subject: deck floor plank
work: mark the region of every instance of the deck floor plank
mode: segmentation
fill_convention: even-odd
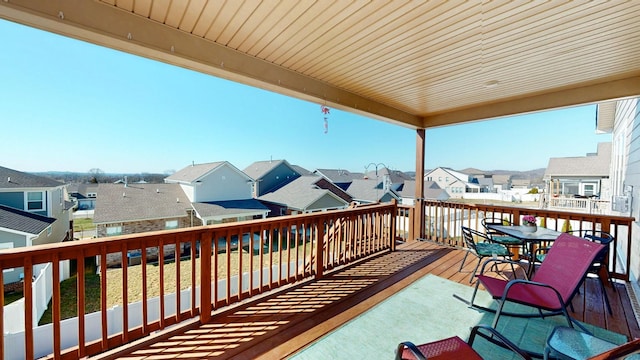
[[[202,324],[192,320],[187,325],[159,333],[150,337],[97,356],[99,358],[151,359],[179,357],[228,359],[233,358],[258,358],[271,359],[284,358],[298,351],[327,333],[366,311],[426,274],[433,274],[469,286],[469,277],[478,259],[470,255],[462,271],[458,271],[465,252],[459,249],[441,246],[430,242],[413,242],[398,245],[396,252],[382,254],[328,274],[322,280],[309,280],[283,290],[214,313],[210,323]],[[632,337],[640,337],[640,332],[626,288],[623,284],[617,283],[615,292],[608,286],[607,291],[612,305],[613,315],[608,315],[597,279],[588,279],[573,303],[575,312],[570,313],[574,318]],[[502,269],[507,276],[512,276],[511,268]]]

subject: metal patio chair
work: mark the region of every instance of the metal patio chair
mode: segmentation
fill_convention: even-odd
[[[454,360],[458,359],[465,360],[480,360],[484,359],[472,347],[477,335],[496,345],[511,350],[517,358],[527,360],[532,359],[527,353],[520,349],[496,330],[486,325],[477,325],[472,328],[468,342],[463,341],[461,338],[456,336],[420,345],[415,345],[410,342],[403,342],[399,344],[396,350],[396,360]]]
[[[471,306],[493,311],[473,304],[480,284],[482,284],[498,305],[492,325],[495,329],[501,315],[505,315],[525,317],[540,316],[563,315],[567,320],[569,326],[573,327],[574,323],[568,313],[566,308],[578,290],[591,265],[596,257],[605,246],[567,233],[562,233],[552,245],[545,259],[530,280],[524,279],[515,279],[511,280],[485,275],[485,267],[494,265],[493,263],[506,260],[486,260],[482,267],[470,302]],[[509,313],[503,311],[504,305],[508,302],[513,302],[537,309],[537,314]]]
[[[462,226],[462,232],[463,238],[467,251],[461,263],[458,271],[461,271],[467,258],[470,253],[478,258],[477,264],[471,274],[469,282],[472,283],[477,270],[481,263],[482,259],[489,257],[499,257],[505,259],[510,259],[512,255],[506,246],[492,242],[484,233]],[[515,270],[513,264],[511,264],[512,270],[515,274]]]

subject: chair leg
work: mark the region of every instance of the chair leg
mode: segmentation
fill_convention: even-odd
[[[612,311],[610,303],[606,290],[604,283],[600,277],[598,277],[598,282],[599,280],[600,285],[605,301],[609,314],[612,314]]]
[[[474,307],[474,301],[477,294],[478,289],[480,284],[480,282],[476,282],[476,283],[472,297],[470,301],[470,307]]]
[[[493,329],[497,329],[497,324],[503,308],[506,301],[502,300],[497,300],[498,304],[498,305],[494,318],[492,325]]]
[[[458,272],[460,272],[461,271],[463,267],[467,257],[469,253],[469,251],[467,250],[463,259],[463,260],[460,265]]]
[[[476,272],[480,265],[481,261],[482,258],[478,258],[478,261],[474,269],[471,274],[469,282],[472,283],[475,276]]]

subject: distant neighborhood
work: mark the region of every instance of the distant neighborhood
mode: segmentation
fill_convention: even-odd
[[[423,181],[425,199],[432,201],[451,201],[489,199],[510,202],[530,202],[540,207],[552,207],[560,204],[553,199],[593,199],[608,203],[610,195],[609,172],[611,157],[611,143],[600,143],[594,153],[568,158],[550,158],[548,167],[528,174],[501,172],[486,172],[475,169],[456,170],[444,167],[428,170],[420,180],[412,174],[386,168],[360,173],[341,169],[306,169],[284,160],[257,161],[241,170],[226,160],[199,164],[193,163],[159,180],[157,176],[124,176],[104,182],[108,177],[96,171],[83,182],[63,182],[46,176],[0,167],[0,249],[4,249],[74,240],[73,226],[74,213],[92,219],[96,227],[94,236],[98,238],[151,231],[182,228],[333,210],[366,204],[396,200],[399,204],[414,205],[416,181]],[[23,277],[21,268],[4,272],[4,284],[20,282]]]

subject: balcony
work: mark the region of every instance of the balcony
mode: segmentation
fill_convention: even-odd
[[[0,253],[1,269],[24,268],[25,279],[49,277],[52,296],[52,324],[36,327],[26,325],[37,323],[33,308],[42,301],[36,287],[24,287],[23,334],[7,334],[1,349],[7,358],[19,350],[23,357],[81,358],[87,356],[110,358],[131,356],[176,355],[231,357],[284,357],[373,306],[420,277],[429,273],[467,284],[471,264],[460,273],[456,269],[462,258],[460,225],[477,228],[483,216],[507,217],[515,223],[526,213],[545,219],[547,227],[560,229],[567,221],[574,229],[594,227],[613,233],[616,237],[609,265],[616,281],[616,291],[607,289],[614,311],[612,316],[606,312],[597,283],[588,280],[574,304],[577,319],[629,336],[640,336],[627,287],[631,218],[482,205],[466,205],[438,202],[424,202],[424,230],[414,219],[417,208],[387,204],[371,205],[352,209],[133,235],[16,249]],[[87,288],[90,274],[80,271],[77,276],[77,318],[62,320],[60,279],[67,262],[72,260],[80,270],[97,258],[100,297],[97,310],[88,307],[92,299]],[[140,266],[126,266],[129,253],[140,254]],[[49,275],[36,275],[32,269],[48,264],[52,266]],[[120,259],[118,266],[107,267],[107,257]],[[4,334],[10,323],[1,323]],[[2,318],[10,316],[3,307]],[[236,239],[242,239],[242,252]]]

